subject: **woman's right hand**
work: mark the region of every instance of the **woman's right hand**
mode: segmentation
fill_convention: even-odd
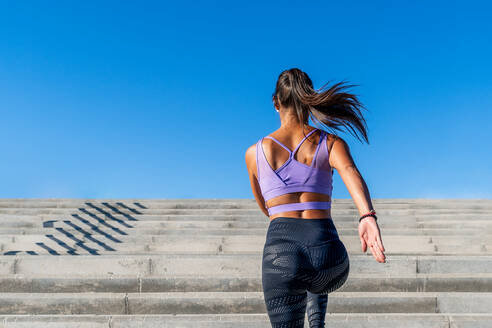
[[[367,246],[369,246],[374,257],[377,261],[381,263],[385,263],[384,247],[381,238],[380,231],[378,225],[376,221],[373,217],[366,217],[361,220],[358,226],[359,237],[361,242],[362,250],[365,253],[367,249]]]

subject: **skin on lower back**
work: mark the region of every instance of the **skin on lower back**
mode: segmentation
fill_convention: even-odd
[[[331,197],[327,195],[319,193],[309,192],[295,192],[278,196],[273,198],[266,201],[266,206],[269,208],[278,205],[289,203],[309,202],[322,201],[324,202],[331,201]],[[331,218],[331,210],[327,209],[320,210],[318,209],[310,209],[306,210],[298,210],[282,212],[274,214],[269,217],[270,221],[278,217],[290,217],[306,219]]]

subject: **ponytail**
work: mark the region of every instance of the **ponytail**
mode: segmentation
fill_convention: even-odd
[[[327,89],[328,83],[318,90],[314,90],[312,81],[307,74],[296,68],[282,72],[279,76],[273,98],[277,106],[281,105],[287,108],[293,109],[300,122],[307,124],[310,117],[313,121],[325,126],[330,130],[346,130],[360,141],[365,141],[369,143],[367,131],[367,125],[362,113],[363,106],[356,95],[344,91],[347,89],[353,87],[353,85],[348,85],[343,82],[338,82]]]

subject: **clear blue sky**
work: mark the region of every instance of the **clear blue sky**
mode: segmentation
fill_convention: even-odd
[[[47,197],[252,198],[244,160],[245,149],[280,126],[278,115],[270,102],[277,77],[282,70],[297,67],[310,74],[316,88],[329,81],[347,80],[360,86],[354,90],[367,107],[370,145],[362,144],[348,134],[339,134],[349,143],[354,159],[368,184],[373,198],[394,197],[451,198],[460,197],[492,198],[491,149],[492,131],[492,25],[489,20],[492,7],[487,1],[325,1],[310,2],[272,1],[250,1],[234,4],[229,1],[0,1],[0,197]],[[336,172],[333,198],[349,198],[348,192]]]

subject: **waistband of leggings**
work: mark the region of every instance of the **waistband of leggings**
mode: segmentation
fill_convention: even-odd
[[[280,238],[283,240],[290,240],[307,245],[315,245],[327,241],[339,239],[337,230],[332,218],[303,219],[290,217],[278,217],[270,221],[267,231],[266,239],[272,241]]]
[[[331,224],[334,220],[330,217],[324,218],[318,218],[308,219],[289,217],[277,217],[270,221],[270,224],[283,223],[304,224],[323,224],[327,223]]]
[[[284,228],[289,227],[293,229],[303,229],[301,230],[310,229],[335,229],[335,225],[333,219],[329,217],[325,218],[306,219],[290,217],[277,217],[270,221],[269,226],[269,230],[279,226],[283,226]]]

